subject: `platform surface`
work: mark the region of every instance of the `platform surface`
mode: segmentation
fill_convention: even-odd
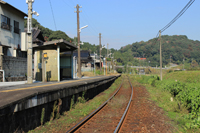
[[[21,85],[13,84],[12,83],[9,85],[3,86],[2,87],[0,82],[0,109],[7,105],[19,100],[24,100],[22,99],[33,95],[43,93],[60,89],[77,85],[86,84],[92,82],[98,81],[99,80],[103,80],[110,79],[110,78],[118,76],[119,75],[114,75],[112,76],[99,76],[91,77],[76,79],[65,80],[58,82],[38,82],[31,84],[19,84]]]

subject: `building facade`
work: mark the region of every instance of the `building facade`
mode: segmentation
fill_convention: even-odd
[[[1,24],[0,33],[0,46],[2,50],[3,55],[17,57],[22,57],[27,53],[21,51],[21,32],[25,31],[24,30],[24,17],[28,15],[18,9],[7,3],[3,1],[0,1],[0,20]]]

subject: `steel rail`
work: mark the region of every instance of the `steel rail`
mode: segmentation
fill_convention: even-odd
[[[117,126],[114,132],[115,133],[117,133],[119,130],[123,122],[129,108],[130,104],[132,100],[133,92],[133,88],[131,83],[130,80],[129,81],[132,91],[130,99],[125,111],[121,119],[120,120],[120,121]]]
[[[111,100],[119,91],[122,85],[123,81],[122,82],[120,86],[116,92],[105,102],[98,108],[90,114],[77,124],[69,130],[65,133],[70,133],[74,132],[85,123],[93,116],[97,113]]]

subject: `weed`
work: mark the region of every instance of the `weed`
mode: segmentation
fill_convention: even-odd
[[[53,107],[53,112],[51,113],[50,120],[51,122],[54,118],[55,113],[57,106],[56,108],[57,101],[55,101]]]
[[[73,95],[71,99],[70,110],[73,109],[75,104],[74,101],[75,96]]]
[[[199,107],[200,99],[200,92],[199,87],[200,89],[200,85],[198,82],[200,77],[196,74],[200,72],[192,73],[194,72],[188,72],[182,71],[184,72],[178,72],[170,73],[170,77],[167,73],[166,75],[171,79],[166,79],[166,77],[163,81],[155,80],[154,81],[154,77],[142,76],[144,77],[136,77],[135,79],[146,86],[151,94],[152,99],[157,102],[160,107],[169,112],[173,112],[179,114],[179,119],[176,119],[177,122],[184,131],[191,132],[196,131],[194,132],[199,132],[200,124],[200,105]],[[173,98],[173,100],[169,99]],[[168,115],[171,117],[173,116]]]
[[[60,108],[62,104],[62,100],[61,99],[57,100],[59,101],[57,106],[56,113],[56,117],[57,119],[60,118]]]
[[[78,102],[81,103],[85,103],[87,101],[84,97],[86,93],[86,91],[83,91],[82,96],[83,97],[78,97]]]
[[[43,108],[41,114],[41,125],[43,125],[45,114],[45,108]]]

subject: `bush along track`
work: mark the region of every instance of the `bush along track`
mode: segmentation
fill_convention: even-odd
[[[181,112],[182,120],[183,118],[185,122],[178,124],[183,124],[185,131],[194,131],[194,129],[197,129],[199,132],[200,126],[200,83],[194,82],[183,82],[175,80],[166,79],[162,81],[160,81],[158,76],[140,76],[142,77],[136,76],[136,78],[139,83],[151,85],[152,86],[159,90],[160,90],[164,93],[166,92],[171,94],[171,98],[168,100],[172,102],[175,101],[176,101],[177,106],[178,107],[170,111],[172,111],[180,113]],[[185,111],[184,113],[180,111],[183,110],[186,109],[186,113]]]

